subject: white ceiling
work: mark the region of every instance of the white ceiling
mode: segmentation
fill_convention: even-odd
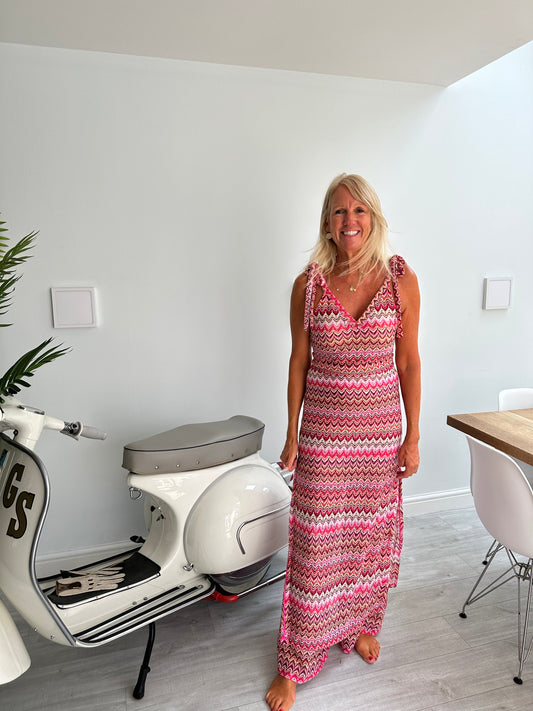
[[[329,3],[325,0],[0,0],[0,41],[17,43],[218,63],[430,84],[447,86],[533,39],[533,0],[334,0]]]

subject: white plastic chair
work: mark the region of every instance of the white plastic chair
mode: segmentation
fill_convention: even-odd
[[[486,530],[506,551],[509,559],[510,567],[501,575],[475,595],[475,593],[497,551],[493,551],[489,563],[480,576],[463,607],[460,617],[466,617],[465,611],[466,607],[514,577],[517,581],[518,589],[518,654],[519,668],[514,680],[518,685],[522,683],[522,670],[532,645],[532,639],[527,645],[527,635],[533,584],[532,577],[533,549],[533,490],[518,463],[509,456],[484,443],[467,435],[471,458],[471,488],[477,513]],[[521,618],[521,583],[527,581],[528,591],[523,624]],[[516,556],[524,556],[527,562],[520,562]]]
[[[520,409],[533,408],[533,388],[513,388],[500,391],[498,397],[498,408],[500,411],[505,410],[516,410]],[[483,563],[487,566],[492,559],[492,553],[503,549],[495,539],[487,551]],[[533,466],[523,462],[518,462],[531,485],[533,485]]]
[[[512,389],[505,389],[499,392],[499,410],[512,410],[533,408],[533,388],[514,388]]]

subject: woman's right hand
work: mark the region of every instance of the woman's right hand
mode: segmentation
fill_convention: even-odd
[[[296,466],[298,450],[298,444],[297,440],[291,438],[287,438],[286,442],[280,457],[285,469],[289,471],[293,471]]]

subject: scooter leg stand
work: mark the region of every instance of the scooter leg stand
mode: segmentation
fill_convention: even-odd
[[[145,684],[146,678],[151,669],[149,665],[151,655],[155,639],[155,622],[151,622],[149,625],[148,639],[142,664],[139,673],[136,685],[133,692],[133,697],[136,699],[141,699],[144,697],[145,689]]]

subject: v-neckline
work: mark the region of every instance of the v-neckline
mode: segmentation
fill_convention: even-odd
[[[359,325],[359,323],[367,313],[380,293],[386,285],[390,277],[386,274],[381,284],[361,314],[357,318],[350,313],[331,289],[323,275],[322,274],[323,288],[325,287],[333,299],[348,318],[357,325]]]

